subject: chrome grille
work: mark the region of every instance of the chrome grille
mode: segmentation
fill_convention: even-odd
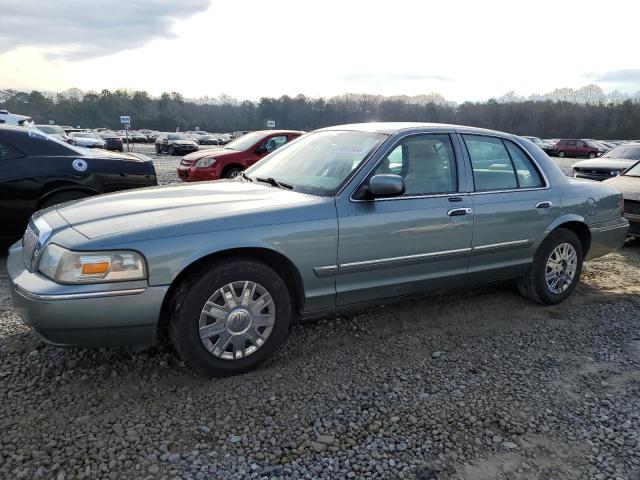
[[[624,213],[626,213],[634,215],[640,215],[640,201],[629,200],[625,200],[624,203]]]
[[[38,242],[38,234],[34,232],[35,226],[31,221],[29,224],[25,232],[22,240],[23,250],[23,255],[25,266],[30,269],[35,250]]]
[[[52,230],[48,223],[41,217],[30,220],[22,240],[23,248],[23,258],[26,266],[30,271],[34,271],[41,252],[44,246],[51,235]]]

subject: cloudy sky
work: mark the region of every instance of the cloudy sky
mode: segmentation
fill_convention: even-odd
[[[640,65],[638,27],[640,2],[618,0],[546,1],[448,0],[444,1],[412,0],[121,0],[0,0],[0,88],[58,91],[73,87],[89,90],[124,88],[147,91],[156,96],[164,91],[178,91],[187,97],[229,95],[240,98],[287,95],[331,96],[348,92],[410,95],[437,92],[454,101],[483,100],[514,90],[521,95],[546,92],[561,87],[577,88],[595,82],[607,92],[616,89],[630,94],[640,90]]]

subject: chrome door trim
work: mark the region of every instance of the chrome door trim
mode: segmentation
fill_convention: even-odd
[[[312,267],[316,276],[321,278],[324,277],[330,276],[336,274],[338,271],[338,265],[330,265],[326,266]]]
[[[472,247],[472,251],[483,251],[499,249],[504,248],[508,248],[517,246],[526,245],[531,243],[534,241],[531,239],[524,239],[522,240],[510,241],[506,242],[502,242],[498,243],[481,245]]]
[[[352,262],[336,265],[318,267],[314,267],[314,271],[317,276],[328,276],[334,274],[341,274],[352,273],[353,271],[374,269],[378,268],[391,267],[408,263],[419,263],[424,260],[457,255],[471,252],[472,248],[465,248],[427,253],[370,260]]]

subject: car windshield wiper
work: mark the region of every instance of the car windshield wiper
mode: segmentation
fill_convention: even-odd
[[[257,177],[254,179],[260,182],[267,183],[278,188],[292,190],[294,187],[291,185],[277,180],[272,177],[264,178]]]
[[[248,180],[249,182],[253,182],[253,178],[249,177],[245,172],[241,172],[241,177],[244,179]]]

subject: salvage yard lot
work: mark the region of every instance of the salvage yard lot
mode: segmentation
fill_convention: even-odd
[[[292,326],[291,335],[272,360],[258,370],[235,378],[209,380],[197,376],[164,347],[136,354],[121,349],[63,350],[42,344],[19,320],[11,306],[3,257],[0,261],[0,478],[348,478],[379,477],[385,478],[532,479],[609,478],[635,479],[640,477],[640,300],[640,242],[629,241],[621,251],[585,264],[582,282],[567,302],[547,308],[522,299],[509,284],[441,294]],[[157,156],[138,144],[135,149],[153,157],[160,183],[174,183],[179,157]],[[575,160],[561,160],[565,174]]]

